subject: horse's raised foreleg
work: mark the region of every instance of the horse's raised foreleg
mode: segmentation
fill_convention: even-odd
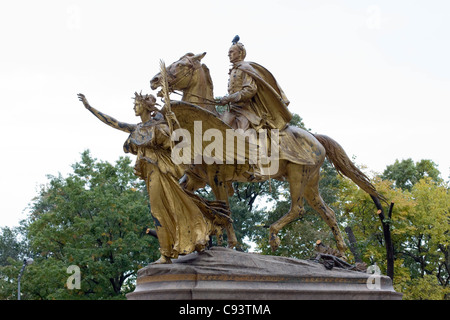
[[[309,182],[305,191],[305,197],[307,201],[312,208],[319,213],[322,218],[327,224],[330,227],[336,241],[337,247],[341,256],[343,256],[346,247],[338,225],[336,219],[334,211],[324,202],[319,192],[319,174],[317,171],[317,174],[313,176],[312,180]]]
[[[290,163],[286,167],[287,178],[290,186],[291,203],[291,207],[288,213],[283,216],[277,221],[270,226],[269,230],[270,234],[269,238],[269,242],[272,249],[274,251],[278,248],[281,242],[277,234],[281,229],[289,223],[302,216],[304,212],[303,201],[304,191],[311,172],[311,167]]]

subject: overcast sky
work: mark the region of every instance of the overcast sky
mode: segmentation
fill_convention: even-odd
[[[210,69],[215,88],[215,97],[226,94],[229,64],[227,53],[234,35],[239,34],[247,50],[247,60],[258,62],[272,72],[291,102],[289,110],[299,114],[312,132],[328,135],[340,143],[357,164],[367,166],[367,173],[380,172],[397,159],[430,159],[437,163],[444,179],[448,181],[450,161],[448,121],[450,102],[450,1],[363,1],[301,1],[242,1],[169,1],[30,1],[3,1],[0,5],[0,67],[1,139],[0,226],[13,226],[26,216],[24,211],[43,183],[47,182],[46,174],[67,174],[84,149],[89,149],[95,158],[113,162],[123,155],[122,145],[128,135],[104,125],[90,114],[77,99],[76,93],[84,93],[92,106],[122,121],[133,123],[140,122],[134,115],[132,98],[134,91],[152,92],[148,81],[158,72],[160,58],[169,64],[188,52],[208,52],[203,61]]]

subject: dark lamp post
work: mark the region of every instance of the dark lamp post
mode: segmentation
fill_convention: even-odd
[[[18,279],[18,300],[22,299],[21,298],[20,287],[20,283],[23,272],[26,266],[31,264],[35,261],[31,258],[24,258],[23,261],[23,265],[20,271]]]

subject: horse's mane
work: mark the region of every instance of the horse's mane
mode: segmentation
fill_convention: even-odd
[[[213,91],[213,84],[209,69],[208,68],[205,64],[202,64],[202,67],[204,71],[206,78],[207,83],[206,84],[208,88],[208,90],[212,98],[214,98]]]
[[[194,73],[195,74],[190,75],[195,79],[192,84],[188,90],[183,91],[183,98],[187,101],[201,104],[201,107],[209,111],[214,113],[216,112],[214,100],[213,87],[213,82],[208,67],[204,64],[201,63],[201,59],[207,53],[204,53],[200,58],[190,59],[197,55],[195,55],[192,53],[187,53],[181,57],[177,62],[182,60],[186,58],[187,60],[191,61]]]
[[[213,94],[213,84],[209,69],[205,64],[201,64],[202,67],[204,71],[206,78],[208,88],[211,93],[212,96]],[[196,55],[191,52],[185,54],[178,60],[181,60],[186,57],[191,57]]]

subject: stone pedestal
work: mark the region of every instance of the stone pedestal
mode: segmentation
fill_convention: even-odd
[[[261,255],[253,253],[245,253],[221,247],[214,247],[204,252],[191,254],[174,260],[172,264],[157,265],[152,264],[138,271],[137,285],[135,291],[127,295],[128,300],[224,300],[296,300],[303,299],[325,300],[340,299],[387,299],[400,300],[402,295],[394,291],[390,277],[378,276],[336,268],[328,270],[321,264],[315,262],[282,257]],[[378,278],[372,283],[374,276]]]

